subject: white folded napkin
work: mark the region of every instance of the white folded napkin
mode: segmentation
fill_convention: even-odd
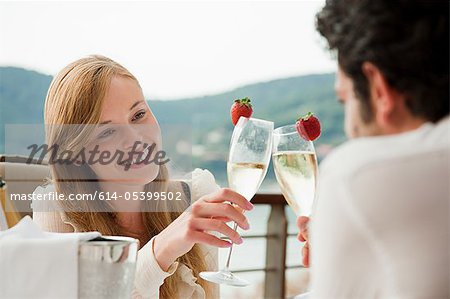
[[[22,219],[16,226],[4,231],[0,231],[0,298],[78,298],[78,245],[80,241],[86,241],[100,236],[99,232],[77,233],[50,233],[42,231],[34,221],[28,216]]]

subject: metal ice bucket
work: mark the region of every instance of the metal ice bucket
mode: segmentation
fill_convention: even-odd
[[[138,247],[138,240],[126,237],[114,237],[100,237],[89,241],[81,242],[79,246],[79,255],[78,266],[79,270],[78,279],[78,298],[131,298],[136,267],[136,262]]]

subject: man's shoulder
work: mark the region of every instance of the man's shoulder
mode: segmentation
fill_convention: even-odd
[[[450,116],[446,116],[446,117],[439,121],[434,127],[432,131],[428,135],[425,139],[424,142],[426,142],[431,145],[446,146],[447,148],[450,144]]]
[[[391,135],[359,138],[347,141],[333,150],[324,160],[321,164],[321,172],[326,174],[333,173],[341,175],[351,174],[361,168],[373,163],[377,164],[403,158],[408,156],[421,155],[425,153],[444,149],[448,149],[450,134],[448,117],[446,119],[435,125],[428,124],[417,130],[396,135]]]
[[[328,175],[333,174],[337,174],[340,176],[344,176],[354,171],[366,163],[374,159],[372,153],[377,150],[378,145],[369,138],[360,138],[358,139],[350,140],[337,147],[324,159],[320,165],[320,173]]]

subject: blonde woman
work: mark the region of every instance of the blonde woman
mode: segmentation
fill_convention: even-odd
[[[134,285],[133,298],[218,298],[218,287],[203,280],[198,275],[200,271],[217,268],[217,247],[228,247],[232,244],[207,232],[216,232],[226,235],[234,243],[242,243],[241,237],[226,225],[225,221],[236,221],[241,228],[248,229],[249,225],[244,215],[227,202],[231,202],[245,210],[252,210],[252,205],[243,197],[228,189],[219,189],[211,173],[204,170],[193,171],[191,188],[181,182],[169,181],[165,165],[153,163],[146,165],[132,159],[126,165],[118,161],[105,164],[88,164],[79,156],[73,164],[51,164],[52,184],[34,192],[47,192],[56,191],[67,196],[72,193],[84,194],[99,191],[114,193],[118,196],[133,192],[173,192],[191,199],[192,206],[182,212],[170,208],[162,211],[150,212],[141,206],[132,206],[130,211],[124,209],[123,201],[93,201],[77,203],[77,208],[67,201],[61,203],[62,211],[46,212],[34,209],[33,219],[45,230],[59,232],[98,231],[105,235],[120,235],[133,237],[140,240],[141,247],[138,253],[137,270]],[[104,149],[127,152],[138,142],[137,153],[148,152],[148,143],[156,144],[156,149],[161,149],[161,137],[158,123],[144,98],[142,91],[136,78],[122,66],[110,59],[100,56],[91,56],[74,62],[63,69],[54,79],[49,89],[45,104],[46,141],[48,145],[58,144],[60,151],[80,152],[82,146],[92,150],[94,143]],[[62,125],[83,125],[67,130]],[[146,205],[146,201],[136,201],[132,205]],[[106,128],[116,125],[126,132],[118,133],[118,128]],[[144,125],[145,130],[134,129]]]

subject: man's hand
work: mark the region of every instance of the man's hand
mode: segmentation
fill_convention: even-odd
[[[301,216],[297,218],[297,225],[300,231],[297,236],[298,240],[301,242],[306,242],[302,250],[303,264],[305,267],[309,267],[309,248],[308,229],[309,217]]]

